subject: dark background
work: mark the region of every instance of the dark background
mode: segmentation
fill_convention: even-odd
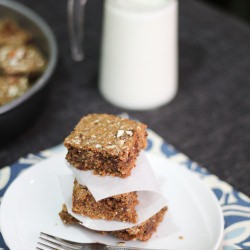
[[[250,0],[199,0],[199,1],[208,3],[209,5],[214,7],[220,9],[220,10],[228,13],[236,18],[240,19],[249,24],[250,24]]]

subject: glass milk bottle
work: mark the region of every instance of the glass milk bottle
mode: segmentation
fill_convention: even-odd
[[[126,109],[137,110],[144,110],[153,109],[163,105],[171,101],[177,93],[177,48],[177,24],[178,4],[177,0],[106,0],[104,8],[104,18],[100,68],[99,85],[100,92],[106,100],[115,105]]]

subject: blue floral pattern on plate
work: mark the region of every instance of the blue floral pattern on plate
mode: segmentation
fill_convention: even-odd
[[[214,175],[188,158],[188,157],[177,150],[171,145],[167,143],[158,135],[151,130],[148,130],[148,146],[146,150],[159,155],[162,155],[181,165],[201,177],[204,182],[215,194],[221,206],[223,213],[225,222],[223,242],[221,244],[221,250],[250,249],[250,199],[245,195],[237,191],[231,186]],[[10,166],[5,167],[0,170],[0,197],[2,197],[10,184],[20,173],[22,171],[36,163],[42,160],[58,153],[66,152],[62,144],[36,154],[30,154],[24,158],[20,158],[18,162]],[[3,240],[1,233],[0,234],[0,249],[8,249]]]

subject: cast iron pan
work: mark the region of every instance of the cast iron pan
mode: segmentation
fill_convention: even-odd
[[[44,104],[46,96],[46,86],[55,68],[58,54],[56,41],[52,32],[48,26],[39,16],[29,9],[21,4],[10,0],[0,0],[0,17],[8,17],[17,21],[21,27],[31,32],[34,37],[34,45],[38,47],[44,54],[47,60],[47,67],[41,76],[33,83],[31,88],[23,95],[7,104],[0,107],[0,145],[11,142],[11,140],[31,125],[39,114]]]

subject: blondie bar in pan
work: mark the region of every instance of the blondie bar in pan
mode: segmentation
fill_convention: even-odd
[[[13,45],[24,44],[31,40],[32,37],[30,33],[27,31],[23,29],[13,20],[8,18],[3,18],[5,19],[0,20],[0,45]]]
[[[11,75],[26,75],[30,74],[32,75],[40,73],[45,70],[46,62],[42,55],[38,50],[38,49],[32,46],[20,45],[19,46],[13,45],[7,45],[5,46],[0,47],[0,67],[2,71],[6,74]]]

